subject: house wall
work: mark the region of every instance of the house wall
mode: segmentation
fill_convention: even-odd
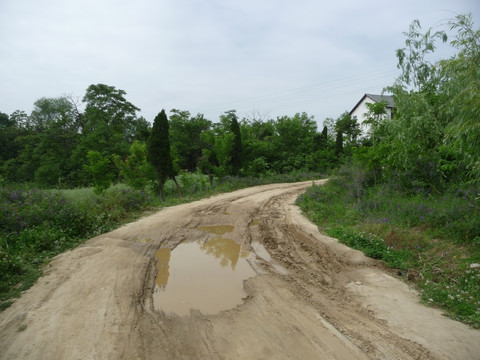
[[[353,117],[357,116],[357,122],[362,123],[366,118],[364,114],[368,112],[368,108],[366,104],[367,103],[374,103],[374,101],[366,96],[359,105],[351,115]],[[386,108],[387,116],[389,118],[391,118],[391,113],[392,109],[390,108]]]
[[[352,112],[351,116],[357,118],[357,122],[360,124],[363,131],[368,131],[369,127],[367,124],[363,124],[363,121],[366,120],[366,116],[364,114],[368,112],[368,108],[366,104],[367,103],[374,103],[375,101],[367,97],[365,97],[355,110],[355,111]],[[386,108],[386,117],[390,119],[392,118],[392,109],[390,108]]]

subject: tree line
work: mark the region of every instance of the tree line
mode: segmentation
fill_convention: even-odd
[[[72,187],[94,185],[99,192],[114,181],[123,181],[136,188],[153,185],[159,192],[165,180],[181,172],[202,172],[210,177],[237,176],[263,176],[301,171],[324,172],[350,160],[366,169],[375,183],[384,179],[395,179],[404,188],[421,188],[439,192],[447,184],[461,182],[478,183],[480,176],[480,32],[473,27],[471,15],[459,15],[446,24],[455,35],[451,43],[458,51],[451,58],[432,63],[428,62],[428,55],[435,51],[436,41],[447,41],[446,32],[429,30],[423,33],[419,22],[414,20],[405,36],[405,47],[397,51],[398,65],[402,75],[386,90],[394,96],[396,111],[392,119],[385,117],[385,103],[370,104],[367,115],[368,133],[362,134],[359,123],[346,112],[335,119],[326,119],[320,132],[314,118],[305,113],[268,119],[257,117],[239,119],[235,110],[225,111],[215,123],[201,114],[193,115],[188,111],[172,109],[169,115],[162,109],[152,124],[142,117],[137,117],[138,108],[127,100],[125,91],[105,84],[90,85],[81,101],[70,96],[37,99],[30,115],[19,109],[11,114],[0,113],[0,181],[6,183],[31,183],[43,187]]]
[[[172,109],[169,116],[163,109],[152,124],[142,117],[137,117],[138,108],[126,99],[126,91],[104,84],[94,84],[89,86],[81,102],[71,96],[63,96],[56,98],[42,98],[36,101],[31,114],[18,110],[9,115],[0,112],[0,179],[7,183],[32,183],[41,187],[73,187],[95,185],[101,189],[116,181],[125,181],[134,187],[141,188],[153,182],[162,183],[165,177],[172,177],[181,171],[190,172],[199,171],[212,177],[235,176],[261,176],[296,171],[323,171],[334,166],[338,160],[333,139],[327,132],[326,126],[320,134],[314,118],[304,113],[270,119],[247,118],[239,119],[235,110],[226,111],[215,123],[199,114],[193,116],[189,111]]]

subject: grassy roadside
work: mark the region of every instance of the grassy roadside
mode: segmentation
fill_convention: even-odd
[[[282,182],[292,182],[319,178],[320,174],[299,173],[287,175],[278,175],[262,178],[243,177],[245,178],[229,177],[215,180],[214,185],[210,186],[207,176],[183,173],[178,178],[184,197],[178,198],[174,183],[170,180],[165,186],[166,200],[161,202],[153,193],[134,189],[121,184],[113,186],[101,195],[96,195],[91,187],[67,190],[43,190],[32,188],[0,187],[0,311],[10,306],[14,298],[19,297],[23,291],[31,287],[42,273],[42,268],[55,256],[80,244],[91,237],[110,231],[122,224],[132,221],[147,213],[157,211],[164,207],[189,202],[221,193],[257,185]]]
[[[480,269],[471,268],[471,265],[480,263],[480,201],[478,189],[469,188],[453,189],[442,194],[403,193],[391,185],[366,186],[364,174],[354,170],[332,178],[325,186],[313,186],[296,201],[304,213],[326,233],[351,247],[361,250],[368,256],[381,260],[399,276],[414,284],[421,292],[421,299],[424,303],[444,309],[447,315],[470,325],[475,328],[480,329]]]

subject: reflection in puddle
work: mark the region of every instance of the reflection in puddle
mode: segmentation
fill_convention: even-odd
[[[153,297],[154,307],[167,313],[171,312],[181,315],[188,315],[191,308],[200,310],[204,314],[214,314],[224,310],[232,308],[241,303],[246,294],[243,287],[243,281],[256,275],[246,260],[247,252],[241,250],[241,246],[234,241],[218,236],[204,243],[199,241],[190,243],[182,243],[173,250],[165,249],[159,249],[156,253],[158,264],[158,272],[155,290]]]
[[[171,252],[170,248],[160,248],[155,254],[157,261],[157,269],[158,271],[156,279],[156,284],[161,290],[165,290],[165,288],[168,282],[169,274],[169,263]]]
[[[208,232],[213,234],[220,235],[220,236],[228,232],[232,232],[234,230],[234,226],[228,225],[214,225],[212,226],[199,226],[198,229],[204,231]]]
[[[240,257],[245,259],[248,255],[248,252],[246,250],[242,250],[240,245],[231,239],[227,239],[217,236],[204,243],[200,243],[200,248],[205,251],[206,254],[213,256],[220,261],[220,265],[224,267],[229,265],[235,272],[235,268]]]

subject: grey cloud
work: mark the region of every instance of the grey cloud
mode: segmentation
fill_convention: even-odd
[[[305,111],[321,122],[326,117],[335,117],[354,104],[364,92],[380,92],[383,87],[392,83],[396,75],[394,50],[403,45],[403,35],[412,20],[418,17],[427,28],[444,18],[455,16],[449,10],[462,13],[472,11],[479,27],[478,6],[474,0],[440,0],[391,2],[379,1],[362,2],[343,0],[328,2],[312,0],[286,1],[263,0],[208,0],[149,0],[123,1],[115,0],[25,1],[5,0],[0,3],[0,111],[10,113],[17,109],[30,111],[34,101],[43,96],[59,96],[68,92],[81,97],[89,84],[102,82],[125,90],[129,100],[142,109],[142,115],[151,121],[161,108],[178,108],[203,113],[212,120],[217,120],[220,113],[236,107],[241,116],[255,109],[273,116]]]

